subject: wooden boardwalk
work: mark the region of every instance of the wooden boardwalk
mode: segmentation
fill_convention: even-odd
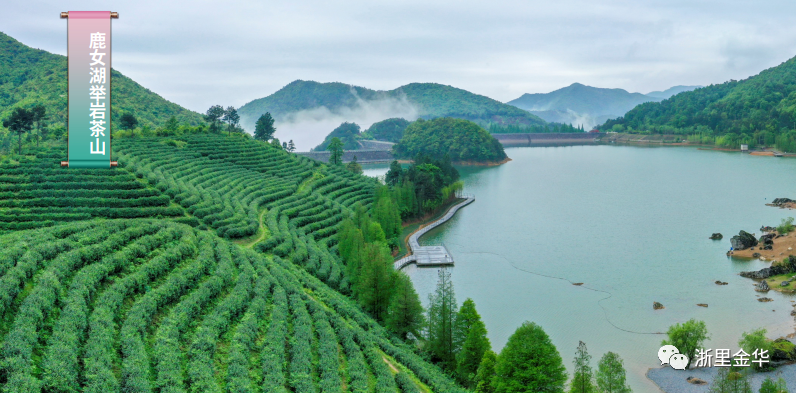
[[[429,231],[446,222],[461,208],[471,203],[476,199],[472,196],[467,196],[465,200],[458,204],[450,208],[444,216],[422,228],[411,235],[408,243],[411,254],[394,262],[394,269],[399,270],[410,264],[415,263],[419,266],[429,267],[434,266],[438,266],[453,265],[454,261],[450,253],[444,245],[430,246],[420,246],[418,240],[422,236]]]

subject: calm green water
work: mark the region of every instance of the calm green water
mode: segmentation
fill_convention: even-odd
[[[796,197],[796,160],[674,147],[649,148],[622,146],[571,146],[506,149],[513,161],[494,168],[460,168],[467,192],[476,195],[476,202],[460,211],[450,222],[421,239],[421,243],[445,243],[457,261],[452,273],[458,302],[471,297],[485,321],[494,350],[499,351],[516,328],[526,319],[542,326],[551,337],[570,372],[579,339],[587,343],[594,368],[605,351],[616,351],[624,360],[633,392],[659,392],[643,375],[649,367],[658,367],[657,351],[664,336],[650,333],[663,332],[672,324],[694,318],[705,321],[712,336],[706,347],[737,350],[740,333],[765,326],[772,338],[794,332],[794,322],[790,312],[793,298],[771,291],[772,303],[759,303],[751,282],[736,273],[768,266],[760,261],[730,261],[725,255],[730,237],[741,229],[759,233],[760,225],[777,225],[782,218],[796,213],[763,205],[775,197]],[[406,269],[424,301],[436,285],[437,269],[410,267]],[[714,231],[726,235],[723,241],[707,240]],[[665,309],[653,312],[652,301],[664,303]],[[730,283],[726,286],[714,285],[715,279]],[[697,303],[709,303],[709,308],[697,307]]]

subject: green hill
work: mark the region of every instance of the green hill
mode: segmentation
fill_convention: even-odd
[[[430,119],[440,117],[451,117],[470,120],[486,126],[491,123],[503,125],[545,125],[544,121],[528,112],[492,99],[450,86],[433,83],[413,83],[388,91],[380,91],[339,83],[324,83],[299,80],[292,82],[270,96],[254,100],[242,106],[238,111],[241,117],[241,124],[247,129],[252,130],[258,117],[266,112],[270,112],[277,120],[284,120],[288,115],[297,111],[324,107],[336,114],[343,108],[356,108],[361,100],[368,101],[383,99],[393,99],[397,102],[405,102],[414,107],[421,118]]]
[[[8,35],[0,33],[0,119],[6,118],[15,106],[27,107],[37,104],[43,104],[50,115],[49,122],[56,126],[65,125],[67,106],[67,70],[66,57],[26,46]],[[156,127],[162,126],[172,115],[181,123],[196,125],[203,121],[201,115],[168,101],[113,69],[112,99],[114,128],[123,112],[133,112],[141,123]]]
[[[285,152],[268,144],[236,135],[196,134],[178,137],[120,138],[113,143],[120,166],[116,169],[85,171],[57,167],[56,158],[66,145],[49,142],[21,160],[0,163],[0,214],[5,230],[0,239],[0,386],[3,391],[242,391],[464,392],[453,380],[383,328],[348,297],[347,270],[335,250],[337,227],[359,205],[373,204],[375,180]],[[131,210],[145,212],[144,218],[111,219]],[[32,222],[37,229],[17,230]],[[115,214],[94,214],[107,209]]]
[[[428,155],[435,158],[441,158],[447,155],[453,162],[462,163],[503,163],[507,158],[502,146],[498,140],[483,128],[470,121],[451,118],[437,118],[430,120],[418,120],[410,124],[405,130],[402,139],[394,146],[393,150],[396,156],[402,158],[412,158],[419,154]]]
[[[600,129],[621,131],[695,135],[699,141],[734,147],[742,143],[753,145],[757,144],[774,145],[783,150],[796,152],[796,57],[777,66],[763,71],[759,74],[740,81],[733,80],[717,85],[712,85],[689,92],[680,93],[660,103],[646,103],[638,106],[620,118],[606,122]]]

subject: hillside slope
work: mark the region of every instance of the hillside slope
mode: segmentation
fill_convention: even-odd
[[[606,130],[624,130],[628,129],[660,133],[697,134],[715,136],[727,135],[731,145],[742,143],[763,143],[769,145],[776,145],[783,150],[796,151],[796,64],[796,57],[777,66],[763,71],[759,74],[740,81],[733,80],[717,85],[712,85],[689,92],[682,93],[660,103],[645,103],[628,112],[624,117],[606,123],[600,128]]]
[[[241,117],[241,124],[248,130],[253,130],[254,123],[260,115],[269,112],[278,120],[285,120],[289,115],[299,111],[324,107],[333,113],[337,113],[345,109],[356,109],[362,101],[369,102],[388,100],[395,106],[411,106],[420,118],[454,117],[473,121],[483,125],[490,124],[541,125],[546,124],[543,120],[525,111],[486,97],[453,87],[434,83],[413,83],[388,91],[380,91],[339,83],[323,83],[298,80],[292,82],[270,96],[254,100],[242,106],[238,111]]]
[[[335,242],[336,226],[356,203],[371,204],[374,180],[286,153],[267,144],[237,136],[199,134],[182,136],[178,141],[168,138],[136,138],[115,140],[120,167],[93,174],[56,167],[47,147],[24,163],[10,162],[1,165],[0,187],[42,190],[75,190],[77,197],[100,190],[143,189],[181,214],[190,214],[184,225],[170,217],[116,220],[51,216],[52,227],[6,232],[0,236],[0,385],[3,391],[241,391],[464,392],[448,376],[396,340],[346,296],[346,278],[338,257],[329,247]],[[0,204],[0,216],[13,225],[28,221],[32,216],[10,212],[18,202],[46,196],[7,193]],[[99,205],[120,209],[120,201],[94,201]]]
[[[57,124],[64,124],[66,120],[67,102],[67,68],[66,57],[29,47],[9,36],[0,32],[0,119],[6,118],[14,107],[43,104],[50,115],[50,122]],[[161,126],[173,115],[182,123],[196,125],[203,121],[201,115],[168,101],[115,70],[112,70],[112,90],[113,119],[115,123],[124,112],[133,112],[142,125]]]

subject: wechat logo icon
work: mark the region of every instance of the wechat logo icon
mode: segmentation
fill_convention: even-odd
[[[664,345],[659,349],[658,353],[658,357],[661,362],[661,365],[668,364],[673,368],[679,370],[685,370],[689,362],[689,358],[685,354],[680,354],[678,348],[672,345]]]

